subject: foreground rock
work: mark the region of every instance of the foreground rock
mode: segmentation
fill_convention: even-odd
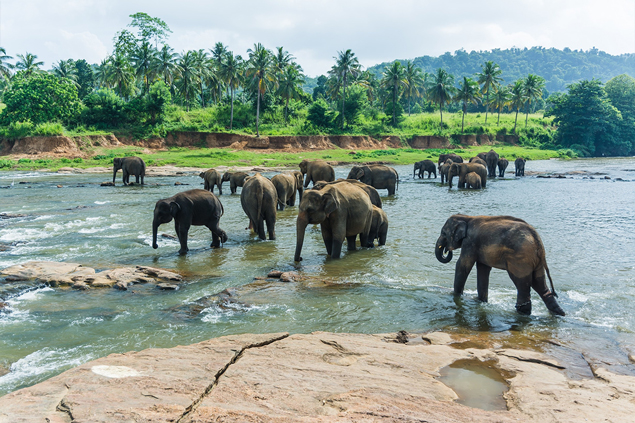
[[[635,406],[632,400],[635,389],[635,377],[615,375],[601,368],[595,370],[596,378],[569,380],[559,368],[567,366],[537,352],[505,349],[453,348],[453,343],[466,342],[465,337],[438,333],[425,335],[435,343],[429,344],[420,337],[399,344],[400,335],[337,334],[318,332],[306,335],[271,334],[227,336],[187,346],[110,355],[70,370],[37,385],[14,392],[0,398],[0,422],[69,422],[73,421],[108,422],[344,422],[570,422],[631,421]],[[504,394],[507,410],[485,411],[458,404],[456,393],[437,379],[440,369],[458,360],[486,362],[506,375],[509,391]]]
[[[91,288],[110,287],[125,290],[132,284],[143,283],[157,283],[178,282],[182,280],[181,275],[166,270],[143,266],[112,269],[99,272],[92,268],[75,263],[65,263],[38,261],[33,261],[19,265],[11,266],[0,271],[0,276],[8,282],[25,281],[33,281],[46,284],[53,287],[71,287],[82,290]]]

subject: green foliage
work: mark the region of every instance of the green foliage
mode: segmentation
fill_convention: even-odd
[[[11,160],[5,159],[0,159],[0,169],[12,169],[15,163]]]
[[[309,108],[307,118],[308,122],[315,126],[319,128],[329,128],[332,124],[334,120],[334,116],[329,107],[328,103],[322,98],[318,98]]]
[[[2,124],[7,125],[12,122],[25,121],[30,121],[35,124],[57,121],[66,122],[74,122],[79,115],[81,108],[76,86],[69,80],[65,78],[60,78],[48,73],[35,73],[28,77],[24,74],[18,74],[13,78],[11,86],[4,95],[5,108],[0,116]]]
[[[82,113],[81,119],[84,124],[89,125],[93,125],[98,128],[113,128],[118,126],[127,119],[124,110],[124,100],[116,94],[113,90],[107,89],[100,89],[88,95],[84,100],[85,107]]]
[[[59,162],[66,164],[71,163],[71,160],[67,158],[63,158],[59,160],[61,161]]]
[[[149,91],[146,102],[146,112],[150,115],[152,124],[160,123],[163,122],[167,108],[171,101],[171,94],[168,87],[163,81],[157,81],[151,85]]]
[[[37,136],[56,136],[64,134],[64,128],[61,123],[57,122],[48,122],[44,123],[41,123],[35,126],[31,134]]]
[[[18,160],[18,164],[29,164],[33,162],[31,159],[27,158],[22,158]]]
[[[5,128],[3,128],[3,137],[12,140],[23,138],[31,135],[35,126],[29,121],[24,122],[16,121],[17,122],[12,122]]]

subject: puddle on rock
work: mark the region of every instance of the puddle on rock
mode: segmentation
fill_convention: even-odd
[[[459,360],[440,370],[441,375],[438,379],[443,383],[455,391],[459,398],[457,402],[464,405],[489,411],[500,410],[508,410],[503,395],[509,388],[502,371],[494,366],[493,362],[483,362],[476,360],[464,359],[466,360]],[[507,377],[514,377],[510,373]]]

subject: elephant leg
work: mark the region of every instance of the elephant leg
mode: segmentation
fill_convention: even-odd
[[[222,185],[221,183],[217,183],[219,194],[220,195],[222,195]]]
[[[182,255],[186,254],[189,250],[187,246],[188,232],[189,232],[190,224],[186,223],[180,223],[175,220],[175,228],[181,247],[178,254]]]
[[[129,181],[129,176],[128,172],[124,169],[122,169],[123,175],[123,183],[124,185],[128,185]]]
[[[257,232],[260,239],[265,240],[266,240],[265,225],[264,219],[261,217],[259,217],[257,222],[253,223],[257,226],[254,226],[255,231]]]
[[[344,240],[338,239],[337,240],[334,236],[332,243],[332,248],[331,257],[335,259],[339,259],[341,256],[341,252],[343,241]]]
[[[269,236],[269,240],[274,240],[276,239],[275,232],[275,222],[276,220],[275,213],[268,213],[265,218],[266,218],[267,231],[268,231]]]
[[[461,296],[463,292],[466,281],[469,274],[474,265],[475,261],[473,258],[465,256],[462,254],[456,264],[455,272],[454,287],[454,296]]]
[[[393,184],[388,186],[388,195],[394,195],[395,193],[395,185]]]
[[[219,220],[214,220],[205,226],[211,231],[212,235],[212,243],[209,247],[216,248],[220,247],[221,242],[225,242],[226,238],[226,234],[224,232],[219,226]],[[225,238],[224,240],[220,238]]]
[[[386,224],[382,225],[378,233],[378,245],[381,246],[385,245],[387,237],[388,226],[389,225]]]
[[[558,315],[565,316],[564,310],[560,307],[555,298],[555,294],[551,292],[547,286],[544,268],[541,267],[533,272],[532,279],[532,288],[538,293],[545,304],[549,310],[553,313]]]
[[[517,298],[516,309],[519,314],[530,315],[532,310],[531,297],[532,274],[527,275],[522,277],[515,275],[508,270],[508,274],[514,283],[517,289]]]
[[[356,249],[356,241],[357,235],[355,234],[355,235],[346,237],[347,241],[347,247],[348,251],[355,251]]]
[[[141,175],[141,185],[144,185],[144,175]]]
[[[135,180],[136,184],[139,184],[140,182],[140,176],[139,174],[135,174]]]
[[[325,246],[327,250],[327,255],[332,255],[333,243],[333,237],[331,233],[326,231],[323,229],[322,231],[322,235]]]
[[[481,263],[477,263],[477,285],[478,299],[483,302],[488,302],[488,297],[489,275],[490,275],[491,267]]]
[[[237,189],[236,184],[230,181],[230,190],[231,194],[235,194]]]
[[[295,206],[296,196],[297,194],[297,190],[294,190],[294,192],[292,196],[290,198],[287,203],[290,206]]]

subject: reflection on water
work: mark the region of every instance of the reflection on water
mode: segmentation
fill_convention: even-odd
[[[490,362],[483,362],[476,360],[459,360],[440,370],[440,375],[439,380],[454,390],[458,397],[458,402],[464,405],[485,410],[507,410],[506,403],[502,395],[509,389],[505,379],[499,370]]]
[[[598,159],[590,160],[528,162],[527,171],[560,172],[582,170],[607,173],[612,179],[587,179],[581,174],[565,179],[514,178],[512,165],[505,180],[490,180],[484,191],[451,190],[434,180],[412,180],[412,166],[397,166],[401,179],[396,196],[388,198],[380,191],[390,223],[387,246],[344,253],[341,260],[328,259],[318,225],[307,227],[302,264],[294,264],[296,206],[278,213],[275,241],[262,241],[245,229],[248,224],[237,195],[221,195],[225,211],[220,224],[230,238],[221,249],[210,249],[211,235],[206,227],[191,227],[188,256],[178,256],[178,240],[160,237],[158,250],[151,249],[153,203],[181,191],[201,186],[198,175],[183,175],[176,178],[147,178],[148,187],[99,187],[108,175],[63,175],[39,173],[0,173],[0,186],[16,180],[15,188],[0,190],[0,212],[26,215],[12,219],[0,219],[0,268],[30,260],[70,261],[101,269],[117,266],[146,265],[174,269],[186,276],[187,282],[177,291],[159,291],[148,285],[136,285],[128,292],[107,289],[84,292],[51,289],[23,283],[0,284],[0,300],[6,301],[5,311],[0,312],[0,368],[11,366],[11,373],[0,378],[0,394],[40,381],[78,363],[116,352],[188,344],[227,334],[253,332],[306,332],[317,331],[380,333],[402,330],[419,332],[438,329],[496,334],[504,342],[514,343],[526,339],[557,341],[565,358],[569,347],[581,348],[587,357],[602,357],[612,368],[625,373],[633,371],[624,352],[634,348],[635,317],[631,311],[635,296],[635,217],[632,210],[635,199],[635,159]],[[454,262],[446,265],[437,262],[433,246],[447,217],[455,213],[478,215],[510,215],[523,218],[536,227],[545,244],[547,260],[566,318],[552,317],[534,292],[533,316],[525,317],[515,313],[516,290],[504,271],[492,270],[488,304],[476,300],[476,270],[469,276],[464,297],[453,299]],[[292,271],[326,282],[248,284],[273,269]],[[196,302],[232,287],[246,287],[236,302]],[[160,226],[159,233],[174,235],[173,223]],[[336,177],[346,177],[349,168],[337,168]],[[190,184],[186,187],[174,186],[175,181]],[[183,312],[194,307],[194,315]],[[616,177],[630,182],[615,182]]]

